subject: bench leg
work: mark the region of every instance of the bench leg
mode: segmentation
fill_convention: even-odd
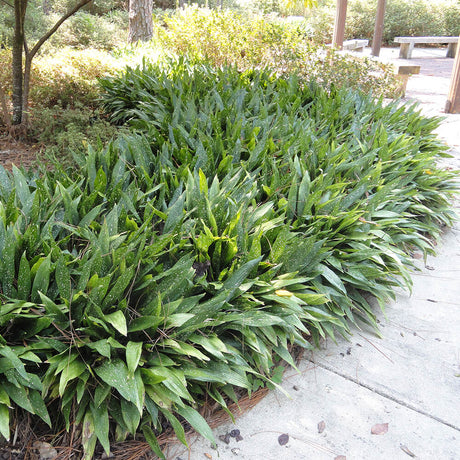
[[[401,43],[400,46],[400,52],[399,57],[405,59],[410,59],[414,47],[414,43]]]
[[[396,90],[396,92],[395,96],[398,97],[405,97],[406,89],[408,81],[410,75],[400,74],[396,75],[396,77],[399,82],[399,86]]]
[[[451,58],[455,58],[458,44],[456,43],[449,43],[447,49],[446,57]]]

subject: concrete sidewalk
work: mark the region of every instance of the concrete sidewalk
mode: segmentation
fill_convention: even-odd
[[[272,392],[253,409],[236,420],[236,424],[227,424],[215,430],[216,438],[238,428],[243,439],[239,442],[231,436],[229,445],[219,440],[217,450],[212,449],[209,442],[200,438],[192,442],[191,453],[178,449],[171,459],[233,459],[270,460],[339,459],[392,460],[414,458],[434,460],[460,460],[460,227],[458,223],[445,233],[436,258],[429,258],[425,264],[419,259],[421,271],[414,274],[414,293],[397,292],[397,301],[388,305],[384,314],[378,314],[383,339],[379,339],[370,331],[354,331],[350,341],[339,340],[337,344],[328,341],[322,349],[306,355],[300,366],[301,374],[288,370],[282,386],[290,395],[290,399],[279,392]],[[411,63],[421,65],[421,74],[410,78],[407,88],[407,98],[419,100],[426,115],[443,115],[453,60],[444,58],[444,50],[415,48]],[[460,115],[448,115],[438,133],[451,147],[455,158],[448,161],[448,165],[460,170]],[[381,51],[387,58],[397,58],[398,49]],[[281,447],[278,437],[284,433],[289,436],[287,443]]]

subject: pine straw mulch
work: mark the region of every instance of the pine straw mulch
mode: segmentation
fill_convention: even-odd
[[[0,460],[34,460],[45,459],[46,453],[40,456],[39,449],[49,444],[51,450],[55,449],[57,455],[50,456],[48,460],[76,460],[82,457],[82,453],[79,441],[79,428],[71,428],[70,433],[62,432],[57,435],[51,436],[44,434],[47,427],[40,423],[34,426],[29,415],[24,412],[24,418],[18,421],[13,428],[13,438],[10,443],[0,443]],[[153,460],[159,458],[152,452],[148,443],[140,435],[140,439],[133,439],[120,443],[114,443],[111,447],[111,459],[118,460]],[[266,388],[262,388],[254,392],[250,397],[242,392],[238,402],[229,404],[228,408],[235,418],[240,416],[257,405],[267,394],[270,390]],[[200,411],[212,429],[216,428],[231,420],[229,414],[223,410],[214,401],[204,405]],[[166,427],[163,433],[158,436],[159,443],[168,459],[173,449],[179,446],[184,447],[176,438],[171,427]],[[102,449],[99,445],[94,459],[101,459],[106,458]],[[186,434],[189,439],[196,435],[193,429],[189,426],[185,425]]]
[[[15,140],[0,131],[0,164],[7,169],[11,170],[13,164],[19,167],[21,166],[26,169],[35,168],[39,157],[40,148],[36,145],[17,140]],[[0,451],[0,460],[2,460],[1,453]]]

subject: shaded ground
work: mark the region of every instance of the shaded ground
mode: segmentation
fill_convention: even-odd
[[[2,136],[0,132],[0,164],[9,169],[11,168],[12,164],[23,166],[26,168],[32,167],[36,161],[39,148],[30,144],[10,139],[5,135]]]

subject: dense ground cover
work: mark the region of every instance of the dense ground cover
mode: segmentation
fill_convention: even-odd
[[[297,10],[298,2],[252,2],[243,6],[231,1],[224,3],[225,10],[190,7],[180,10],[155,10],[155,36],[153,42],[141,49],[125,48],[128,21],[125,1],[117,0],[101,0],[84,9],[69,19],[44,47],[34,63],[30,110],[31,124],[28,140],[62,161],[70,161],[69,150],[84,152],[88,143],[106,142],[117,133],[101,114],[99,109],[97,77],[114,73],[131,61],[154,48],[159,56],[172,54],[206,58],[216,65],[233,64],[242,69],[267,66],[285,76],[295,72],[307,81],[312,78],[324,85],[357,88],[375,95],[393,97],[398,94],[398,83],[395,79],[392,68],[366,59],[341,55],[321,47],[331,41],[335,1],[319,1],[318,8]],[[390,43],[394,35],[457,35],[460,13],[457,3],[452,0],[434,4],[421,0],[414,2],[398,0],[387,6],[385,40]],[[29,45],[34,43],[50,27],[72,2],[67,0],[48,2],[30,1],[26,23],[26,30]],[[7,96],[11,95],[10,70],[13,17],[11,6],[0,2],[0,58],[4,65],[0,70],[0,88]],[[349,1],[347,25],[347,37],[372,38],[375,2]],[[290,23],[283,20],[282,15],[301,12],[307,18],[304,23]],[[0,115],[0,129],[7,124]],[[166,1],[159,6],[169,6]]]
[[[455,187],[453,173],[437,168],[436,161],[446,151],[432,133],[440,121],[422,118],[414,108],[372,99],[377,96],[394,94],[395,84],[390,68],[328,51],[311,42],[304,26],[230,12],[191,8],[172,14],[157,14],[155,41],[145,46],[114,49],[123,37],[125,13],[111,10],[119,2],[103,0],[96,10],[78,13],[36,61],[31,98],[31,137],[57,159],[34,172],[0,170],[0,434],[7,438],[29,414],[49,425],[49,434],[66,428],[71,435],[55,439],[91,459],[97,442],[108,452],[111,444],[136,434],[160,455],[161,431],[173,431],[185,443],[185,428],[192,426],[211,440],[212,434],[198,411],[211,401],[225,408],[242,390],[251,394],[264,385],[277,385],[285,363],[293,364],[291,346],[312,347],[325,335],[347,334],[351,323],[376,327],[372,297],[382,305],[396,286],[410,287],[411,254],[415,247],[429,254],[442,226],[452,222],[449,199]],[[47,13],[38,8],[27,32],[39,35],[67,3],[61,0]],[[8,22],[0,3],[0,35],[8,48]],[[0,86],[10,94],[9,65],[0,68]],[[124,71],[125,64],[139,62],[147,54],[158,60]],[[8,64],[11,50],[1,49],[2,63]],[[53,46],[72,45],[55,53]],[[108,75],[101,88],[96,79]]]
[[[7,438],[19,408],[40,417],[56,431],[82,423],[83,429],[75,438],[90,459],[98,440],[107,452],[112,442],[140,432],[161,457],[157,436],[169,426],[185,444],[184,422],[212,440],[212,434],[197,409],[210,400],[226,408],[239,387],[251,393],[266,384],[277,384],[284,361],[293,365],[290,346],[310,347],[324,335],[347,334],[350,323],[376,327],[371,295],[383,305],[395,286],[410,287],[411,250],[430,252],[442,226],[453,221],[448,199],[455,188],[453,172],[437,168],[436,161],[446,150],[431,132],[440,121],[421,117],[414,107],[384,104],[358,92],[303,84],[296,76],[285,80],[272,72],[224,67],[217,69],[204,62],[180,59],[161,64],[148,64],[103,82],[105,110],[115,122],[127,124],[133,132],[102,148],[90,148],[85,155],[76,154],[77,169],[54,164],[54,169],[33,173],[0,170],[0,272],[2,305],[0,319],[0,432]]]

